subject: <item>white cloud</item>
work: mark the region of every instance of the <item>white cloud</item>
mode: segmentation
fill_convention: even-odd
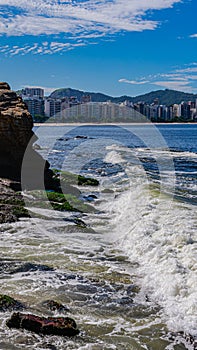
[[[77,2],[73,0],[68,1],[54,0],[0,0],[0,5],[4,7],[5,15],[0,14],[0,33],[13,36],[25,35],[28,34],[35,35],[46,34],[69,33],[76,35],[85,33],[90,34],[93,32],[109,34],[119,31],[133,31],[154,30],[157,26],[159,22],[145,19],[146,12],[150,10],[159,10],[172,7],[176,3],[182,2],[179,0],[153,0],[149,2],[146,0],[113,0],[109,1],[105,0],[80,0]],[[10,6],[16,10],[10,14]]]
[[[192,66],[190,67],[177,70],[177,72],[182,73],[197,73],[197,67]]]
[[[193,34],[189,36],[191,37],[189,38],[197,38],[197,34]]]
[[[180,80],[181,81],[174,80],[176,81],[159,81],[153,82],[154,85],[162,87],[169,89],[176,90],[182,90],[186,91],[191,92],[191,86],[188,86],[189,82],[188,81],[184,81]]]
[[[68,51],[73,49],[77,47],[83,46],[86,44],[82,42],[71,43],[67,42],[64,43],[60,42],[43,42],[41,43],[35,43],[31,45],[25,45],[22,47],[15,45],[11,47],[9,45],[1,46],[0,47],[0,53],[2,53],[5,55],[14,56],[20,54],[20,55],[33,54],[38,54],[42,55],[58,53]]]
[[[122,83],[126,83],[136,85],[140,85],[145,84],[150,82],[147,80],[138,81],[125,79],[119,79],[119,82]]]
[[[189,65],[182,68],[176,69],[172,72],[166,73],[159,73],[154,75],[150,75],[146,78],[135,80],[123,79],[119,79],[119,82],[122,83],[136,84],[139,85],[149,83],[149,84],[159,86],[164,88],[188,92],[196,92],[197,89],[195,88],[194,83],[196,83],[197,77],[197,63],[194,62]]]

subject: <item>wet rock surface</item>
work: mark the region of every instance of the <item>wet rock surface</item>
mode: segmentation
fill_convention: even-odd
[[[65,313],[69,312],[69,309],[64,305],[56,301],[52,300],[47,300],[43,302],[42,305],[43,306],[51,311],[55,312],[56,311],[60,313]]]
[[[13,313],[10,319],[6,323],[9,328],[25,329],[39,334],[40,333],[46,335],[54,335],[65,336],[70,337],[79,334],[79,329],[78,331],[76,323],[73,319],[66,317],[50,317],[46,318],[37,316],[32,314],[24,314],[19,312],[17,313]]]
[[[29,216],[28,212],[24,209],[24,203],[21,195],[15,192],[21,191],[21,171],[25,152],[28,146],[28,155],[25,161],[25,176],[23,180],[23,188],[41,188],[44,182],[46,188],[52,189],[57,187],[57,183],[53,180],[53,173],[49,168],[49,163],[44,160],[33,148],[33,144],[37,138],[32,130],[33,126],[33,120],[28,110],[26,105],[18,95],[13,90],[12,92],[8,83],[4,82],[0,82],[0,223],[4,223],[17,221],[21,217],[27,217]]]
[[[20,183],[15,181],[16,182],[10,181],[12,180],[0,178],[0,224],[4,223],[13,222],[17,221],[20,217],[29,217],[28,211],[24,208],[24,203],[22,195],[16,192],[13,188],[17,188],[16,189],[20,188]]]
[[[24,304],[7,295],[0,294],[0,312],[12,311],[17,310],[22,310],[26,308]]]
[[[0,278],[1,276],[1,275],[8,274],[13,275],[17,273],[22,273],[39,271],[42,272],[53,271],[53,268],[50,267],[46,265],[30,263],[31,262],[26,262],[24,263],[19,261],[3,260],[5,261],[0,261]]]

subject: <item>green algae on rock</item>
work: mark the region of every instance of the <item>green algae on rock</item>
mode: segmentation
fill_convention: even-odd
[[[53,169],[54,175],[55,175],[54,177],[60,181],[61,181],[61,184],[73,185],[82,186],[96,186],[96,188],[99,184],[99,181],[96,179],[88,177],[85,177],[85,176],[72,173],[71,173],[67,171],[62,171],[57,169]]]
[[[4,312],[8,311],[19,310],[25,309],[25,305],[24,305],[20,302],[9,296],[8,295],[0,294],[0,312]]]

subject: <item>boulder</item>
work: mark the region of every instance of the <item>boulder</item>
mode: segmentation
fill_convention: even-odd
[[[17,313],[13,313],[10,319],[6,323],[9,328],[25,329],[39,334],[40,333],[46,335],[54,335],[65,336],[70,337],[79,334],[79,331],[75,322],[73,319],[66,317],[50,317],[46,318],[30,314],[24,314],[19,312]]]

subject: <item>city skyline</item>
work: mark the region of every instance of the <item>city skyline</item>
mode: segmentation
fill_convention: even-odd
[[[154,0],[149,4],[144,0],[130,0],[128,4],[125,0],[97,1],[92,0],[64,1],[60,0],[52,1],[37,0],[33,1],[19,0],[0,0],[0,33],[1,37],[0,46],[1,80],[8,81],[14,90],[20,89],[26,86],[35,86],[42,87],[49,93],[57,88],[68,87],[89,91],[101,91],[112,96],[127,95],[134,96],[154,90],[167,88],[187,92],[197,93],[197,61],[195,53],[197,42],[197,31],[195,27],[196,7],[194,0]]]
[[[144,122],[145,120],[149,120],[153,122],[176,122],[180,121],[189,122],[197,122],[197,98],[193,101],[183,101],[179,103],[174,102],[169,104],[161,103],[158,97],[152,95],[152,101],[148,103],[147,101],[137,101],[121,100],[114,102],[108,99],[102,102],[94,99],[94,94],[86,95],[79,91],[75,90],[71,91],[77,93],[77,95],[65,95],[69,91],[65,90],[65,94],[60,90],[62,96],[53,96],[53,94],[49,97],[44,97],[44,89],[38,88],[25,88],[20,91],[20,95],[25,103],[34,121],[44,122],[48,118],[53,118],[53,120],[67,122],[113,122]],[[101,99],[104,97],[104,95],[100,95]],[[188,96],[188,93],[183,97]],[[105,98],[110,96],[105,96]]]

